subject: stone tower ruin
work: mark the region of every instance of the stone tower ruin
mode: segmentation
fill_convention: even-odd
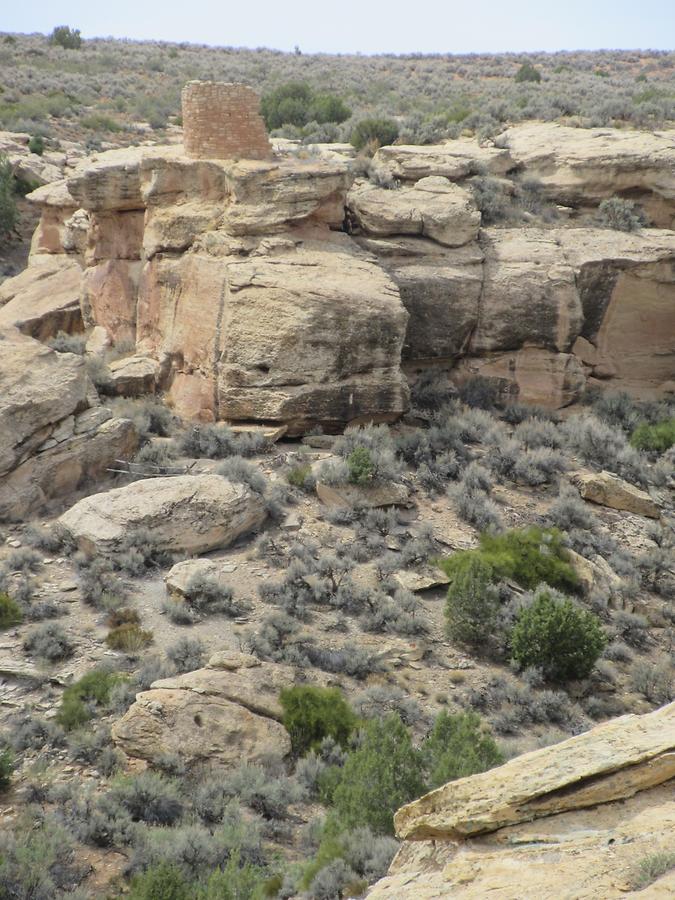
[[[259,97],[253,89],[243,84],[199,81],[191,81],[186,84],[182,91],[182,110],[185,152],[189,157],[197,159],[267,159],[271,157],[272,151],[265,125],[259,111]]]

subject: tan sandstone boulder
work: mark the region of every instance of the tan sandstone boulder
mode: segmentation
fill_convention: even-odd
[[[167,593],[177,599],[184,597],[189,583],[195,576],[200,576],[218,580],[227,583],[228,576],[236,569],[236,565],[223,560],[203,558],[205,559],[193,559],[180,561],[173,566],[165,576],[165,582]]]
[[[642,490],[607,471],[597,472],[581,472],[571,475],[572,482],[578,487],[582,498],[591,502],[614,509],[620,510],[655,519],[660,518],[661,510],[647,492]]]
[[[109,550],[134,528],[149,528],[161,546],[172,551],[198,554],[229,545],[238,537],[260,526],[266,517],[262,498],[244,485],[230,482],[218,475],[185,475],[144,479],[120,488],[96,494],[81,500],[60,517],[60,522],[70,533],[85,552],[91,553]]]
[[[445,246],[454,247],[461,246],[475,239],[480,225],[481,217],[475,205],[471,192],[440,176],[429,176],[420,180],[412,187],[405,187],[391,191],[364,181],[353,186],[347,196],[347,206],[355,220],[365,232],[374,235],[420,235],[428,237]]]
[[[278,698],[280,689],[295,682],[295,673],[291,667],[260,661],[244,654],[222,653],[212,657],[206,668],[153,683],[150,690],[141,693],[122,719],[112,727],[113,740],[127,755],[154,762],[167,753],[176,753],[188,764],[207,763],[224,768],[234,768],[244,762],[261,763],[270,758],[287,755],[291,748],[289,736],[280,722],[282,712]]]
[[[473,140],[457,139],[438,145],[396,145],[380,148],[373,157],[372,166],[375,172],[383,174],[395,179],[410,182],[416,182],[429,176],[440,176],[456,181],[486,170],[490,175],[503,176],[514,166],[508,150],[494,147],[483,147]]]
[[[138,438],[134,425],[127,420],[113,418],[111,413],[98,407],[98,398],[87,376],[82,356],[58,353],[12,329],[0,332],[0,488],[0,518],[20,519],[42,508],[48,501],[68,494],[86,482],[105,476],[115,460],[127,458],[137,450]]]
[[[80,288],[82,277],[82,269],[76,261],[68,256],[49,256],[42,264],[30,266],[14,278],[6,279],[0,286],[0,329],[14,326],[23,333],[42,341],[55,336],[60,331],[71,333],[82,331],[82,321],[80,309]]]
[[[616,898],[626,896],[641,861],[657,851],[669,849],[675,824],[675,703],[643,716],[623,716],[563,742],[513,759],[497,769],[454,781],[399,810],[394,819],[398,834],[406,839],[385,878],[375,885],[368,897],[404,900],[439,900],[449,896],[472,900],[489,896],[501,900],[516,900],[525,896],[546,898]],[[668,877],[653,884],[651,896],[668,896]]]

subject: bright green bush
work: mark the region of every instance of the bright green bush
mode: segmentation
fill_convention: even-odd
[[[44,152],[45,146],[44,138],[38,134],[33,136],[29,139],[28,146],[29,150],[33,153],[37,155],[42,156]]]
[[[347,464],[349,471],[349,481],[354,484],[361,485],[365,485],[372,481],[374,476],[375,468],[370,452],[367,447],[357,446],[347,457]]]
[[[338,688],[326,688],[310,685],[297,685],[281,690],[280,700],[283,711],[283,723],[290,736],[294,752],[298,755],[302,755],[314,747],[318,746],[325,737],[331,737],[343,747],[358,724],[357,718]]]
[[[546,678],[552,681],[560,682],[588,677],[607,641],[607,637],[598,618],[589,611],[581,608],[572,601],[541,587],[536,593],[531,604],[520,611],[510,636],[512,659],[523,668],[540,667]]]
[[[645,423],[638,426],[633,432],[630,439],[630,444],[638,450],[653,451],[661,453],[666,451],[675,444],[675,417],[652,425]]]
[[[310,85],[305,82],[290,82],[279,86],[261,99],[261,112],[269,129],[275,129],[287,125],[302,127],[310,122],[325,123],[330,122],[341,123],[350,117],[351,111],[338,96],[329,93],[315,94]]]
[[[542,529],[536,526],[513,530],[496,535],[481,534],[479,549],[459,552],[440,562],[441,567],[452,579],[467,566],[466,559],[473,557],[492,567],[494,581],[510,579],[531,590],[542,582],[560,590],[577,590],[578,578],[568,560],[568,554],[562,542],[562,535],[555,529]]]
[[[129,900],[194,900],[195,894],[194,887],[185,876],[179,867],[168,863],[161,863],[134,877],[131,883],[131,889],[127,896]]]
[[[453,640],[477,647],[485,644],[486,637],[494,633],[499,613],[499,593],[494,583],[494,572],[492,566],[479,556],[465,555],[460,566],[455,569],[449,588],[445,612],[447,634]]]
[[[104,707],[109,703],[112,688],[123,680],[123,676],[115,673],[98,670],[93,670],[65,689],[57,715],[56,720],[63,728],[69,731],[86,724],[92,717],[91,706]]]
[[[49,42],[67,49],[80,49],[82,45],[82,41],[81,34],[79,29],[73,29],[68,26],[63,25],[55,27],[49,37]]]
[[[0,592],[0,631],[10,628],[18,624],[22,621],[22,613],[18,604],[4,592]]]
[[[421,795],[425,790],[421,756],[413,747],[410,734],[398,715],[391,714],[386,718],[372,720],[366,725],[362,742],[358,749],[349,755],[343,769],[341,781],[334,793],[334,814],[344,830],[368,825],[377,834],[393,834],[393,814],[399,807]]]
[[[357,123],[351,134],[351,143],[358,150],[362,149],[368,145],[374,143],[381,147],[392,144],[398,136],[399,130],[397,123],[393,119],[381,118],[366,118]]]
[[[493,738],[482,729],[480,717],[475,713],[469,712],[453,715],[444,711],[439,714],[430,733],[422,744],[421,753],[426,773],[427,785],[429,789],[438,787],[452,780],[485,771],[503,762],[503,756]]]

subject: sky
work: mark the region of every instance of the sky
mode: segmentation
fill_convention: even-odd
[[[0,16],[0,32],[50,32],[55,25],[66,24],[80,29],[83,37],[110,36],[253,48],[268,47],[291,52],[297,44],[303,52],[352,53],[486,53],[591,49],[675,49],[675,0],[524,0],[331,0],[162,0],[25,0],[18,2],[3,1]]]

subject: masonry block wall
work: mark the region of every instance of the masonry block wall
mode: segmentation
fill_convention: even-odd
[[[200,159],[268,159],[273,154],[264,122],[259,112],[259,97],[253,89],[243,84],[195,81],[185,84],[182,93],[182,112],[185,150],[188,157]]]

